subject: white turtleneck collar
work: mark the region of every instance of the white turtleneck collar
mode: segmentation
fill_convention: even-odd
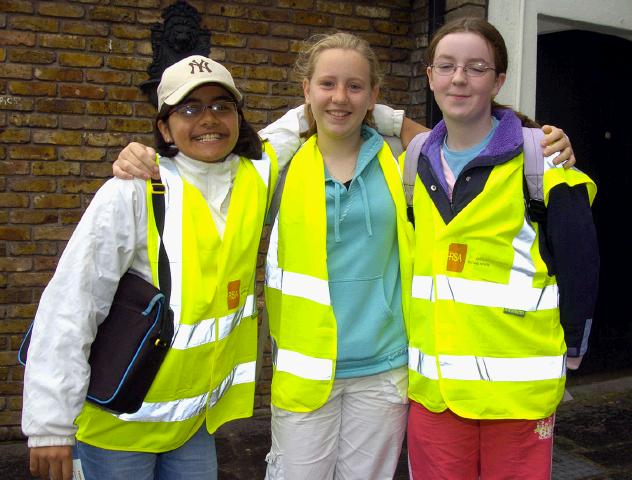
[[[211,213],[219,234],[222,238],[224,233],[233,183],[239,166],[239,156],[231,153],[224,161],[212,162],[206,162],[195,160],[181,153],[172,158],[179,172],[184,179],[198,189],[206,201]]]

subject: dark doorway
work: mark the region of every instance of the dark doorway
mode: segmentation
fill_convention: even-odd
[[[570,136],[580,169],[589,174],[597,183],[598,193],[592,208],[599,238],[601,262],[600,289],[589,347],[589,353],[577,374],[614,371],[632,367],[632,310],[627,303],[631,298],[628,253],[631,242],[627,234],[632,202],[631,162],[632,158],[632,88],[629,81],[631,77],[632,42],[619,37],[586,31],[572,30],[538,36],[536,119],[541,123],[551,123],[562,127]]]

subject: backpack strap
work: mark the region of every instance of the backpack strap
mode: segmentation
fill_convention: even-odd
[[[544,201],[543,187],[544,159],[542,148],[540,143],[544,136],[542,129],[522,127],[524,146],[524,175],[523,188],[526,207],[530,220],[539,223],[544,223],[546,219],[546,207]]]
[[[417,174],[418,161],[420,156],[422,147],[432,131],[427,131],[417,134],[411,141],[406,150],[404,163],[403,184],[406,198],[408,219],[414,224],[413,200],[414,192],[414,187]]]

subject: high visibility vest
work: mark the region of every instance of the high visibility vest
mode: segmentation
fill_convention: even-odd
[[[555,276],[549,276],[538,247],[539,226],[526,220],[523,196],[523,154],[493,168],[483,191],[446,225],[427,192],[426,187],[417,176],[414,192],[414,210],[416,222],[414,270],[409,337],[409,397],[435,413],[448,408],[459,416],[476,419],[538,419],[547,417],[554,412],[563,394],[566,374],[564,333],[559,318],[558,291]],[[564,183],[571,186],[586,184],[591,203],[597,188],[589,177],[575,169],[556,168],[547,159],[543,183],[546,204],[553,186]]]
[[[265,295],[273,349],[273,373],[271,397],[273,405],[290,411],[304,412],[316,410],[327,401],[334,381],[337,352],[337,325],[330,299],[327,266],[327,227],[324,162],[316,143],[317,136],[312,136],[293,158],[287,174],[279,211],[271,232],[266,267]],[[377,156],[396,209],[398,239],[404,312],[408,311],[412,269],[411,260],[412,225],[407,221],[405,200],[398,163],[385,142]]]
[[[252,415],[255,384],[255,368],[258,325],[255,292],[255,271],[260,237],[270,193],[268,186],[276,182],[276,158],[269,149],[263,159],[255,161],[241,158],[232,191],[224,236],[220,238],[205,200],[196,188],[181,178],[172,160],[161,157],[160,168],[161,177],[166,189],[166,207],[163,239],[170,263],[172,287],[170,305],[174,312],[175,334],[169,351],[139,411],[131,414],[114,414],[86,402],[76,422],[78,426],[77,438],[86,443],[107,449],[152,452],[161,452],[180,447],[205,423],[210,434],[227,421]],[[151,185],[148,181],[147,190],[148,226],[148,248],[154,284],[158,284],[158,240],[151,200]]]

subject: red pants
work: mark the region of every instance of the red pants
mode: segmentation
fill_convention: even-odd
[[[433,413],[411,400],[408,422],[408,450],[410,474],[411,480],[493,480],[507,479],[516,480],[549,480],[551,476],[553,440],[554,415],[543,420],[474,420],[461,418],[449,410],[439,413]]]

